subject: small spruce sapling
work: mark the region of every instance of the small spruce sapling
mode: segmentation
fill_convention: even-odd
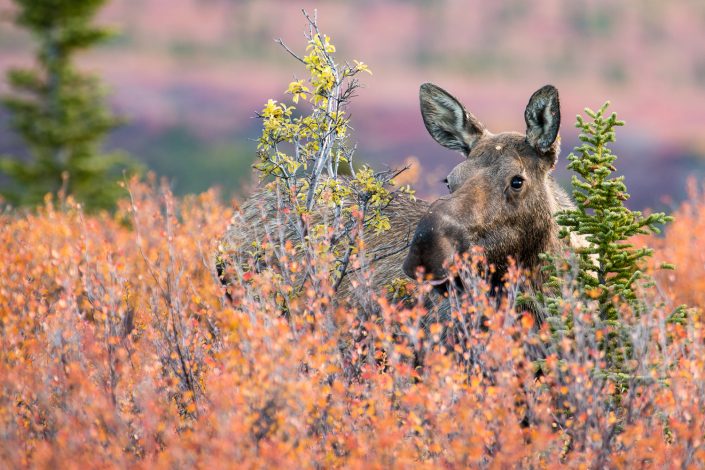
[[[568,168],[578,174],[572,177],[573,197],[578,208],[561,212],[556,216],[561,229],[558,237],[566,239],[573,233],[584,236],[588,246],[576,250],[580,260],[579,281],[586,289],[591,289],[599,302],[601,320],[619,321],[616,299],[625,301],[639,313],[643,313],[644,305],[639,301],[635,289],[639,280],[649,280],[644,271],[644,261],[653,254],[653,250],[647,247],[635,248],[628,240],[635,235],[660,233],[659,226],[671,221],[672,217],[659,212],[645,216],[624,206],[624,202],[629,199],[623,176],[614,177],[616,157],[607,145],[615,140],[615,127],[625,125],[614,113],[605,118],[608,101],[596,112],[586,108],[590,122],[578,114],[576,126],[581,130],[580,139],[583,144],[568,156],[569,163]]]
[[[616,157],[607,145],[615,141],[615,128],[625,124],[613,113],[606,117],[608,102],[596,111],[585,108],[589,121],[578,114],[576,126],[581,132],[579,137],[582,144],[568,156],[568,168],[577,174],[572,176],[573,197],[577,208],[557,213],[560,238],[581,237],[586,243],[575,251],[577,266],[570,275],[566,272],[575,262],[546,255],[549,284],[559,288],[564,279],[574,277],[581,296],[586,299],[596,300],[599,308],[599,319],[611,331],[603,339],[600,346],[606,353],[608,369],[618,373],[624,372],[624,361],[628,357],[630,348],[625,321],[621,316],[622,306],[627,305],[635,315],[642,315],[647,307],[638,294],[638,289],[650,287],[652,281],[644,271],[645,260],[653,254],[653,250],[647,247],[636,248],[629,240],[635,235],[660,233],[659,226],[671,221],[671,217],[661,213],[646,215],[629,209],[623,204],[629,197],[623,176],[614,176]],[[542,299],[554,317],[559,313],[560,299],[546,296]],[[570,329],[571,319],[567,318],[566,327]]]

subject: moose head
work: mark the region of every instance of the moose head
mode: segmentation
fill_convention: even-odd
[[[538,265],[539,254],[550,249],[557,241],[557,229],[553,216],[554,212],[571,202],[550,176],[559,152],[559,137],[560,113],[558,90],[549,84],[532,94],[524,113],[526,128],[525,134],[514,132],[492,133],[452,95],[434,84],[426,83],[420,87],[421,114],[428,132],[441,145],[461,152],[466,158],[451,171],[445,181],[450,193],[432,203],[418,224],[402,270],[414,279],[420,270],[438,285],[443,285],[448,279],[448,264],[456,253],[463,253],[475,246],[482,247],[488,262],[497,268],[493,279],[497,283],[506,270],[509,256],[528,269]]]

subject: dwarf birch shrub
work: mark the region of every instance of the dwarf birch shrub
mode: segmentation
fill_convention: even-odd
[[[358,241],[364,229],[379,233],[390,229],[389,217],[382,212],[397,195],[404,192],[413,198],[413,193],[408,186],[394,189],[390,187],[399,171],[376,172],[365,165],[358,169],[353,163],[355,147],[349,144],[350,123],[347,109],[360,84],[358,78],[359,73],[372,73],[365,63],[358,61],[339,63],[335,57],[336,49],[330,38],[319,30],[316,18],[303,11],[308,23],[306,54],[298,55],[279,40],[286,51],[305,67],[308,77],[291,81],[286,91],[291,97],[291,103],[280,103],[270,99],[258,115],[262,122],[262,132],[258,145],[258,161],[254,166],[263,179],[272,179],[265,189],[277,195],[279,216],[283,223],[292,225],[302,245],[304,257],[309,257],[312,252],[326,251],[332,255],[331,279],[336,290],[349,269],[351,258],[359,251]],[[322,210],[330,211],[331,217],[321,220],[315,213]],[[349,173],[350,177],[342,177],[342,173]]]

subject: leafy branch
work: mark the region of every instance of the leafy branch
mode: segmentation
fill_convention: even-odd
[[[366,166],[355,168],[353,161],[355,147],[349,144],[350,123],[347,108],[360,85],[357,75],[363,72],[372,74],[367,65],[359,61],[339,63],[334,56],[336,49],[330,38],[319,30],[316,16],[302,11],[308,23],[306,54],[299,55],[278,38],[278,43],[307,70],[308,78],[292,80],[285,92],[291,96],[291,103],[280,103],[270,98],[258,116],[262,121],[262,131],[258,145],[259,160],[254,166],[263,179],[272,178],[271,191],[284,197],[279,203],[283,210],[297,215],[298,219],[293,222],[299,239],[310,244],[315,239],[325,242],[329,252],[334,254],[333,285],[337,289],[348,270],[351,258],[355,254],[357,242],[363,228],[369,228],[378,233],[390,229],[389,219],[383,211],[398,193],[413,194],[409,187],[392,189],[393,179],[400,171],[386,171],[376,172]],[[324,222],[317,214],[322,209],[329,210],[333,216]],[[303,249],[305,257],[316,250]],[[308,113],[301,108],[305,103],[309,106]]]

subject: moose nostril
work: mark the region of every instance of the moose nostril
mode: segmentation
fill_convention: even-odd
[[[429,272],[427,262],[428,256],[432,249],[431,239],[433,236],[433,228],[428,226],[428,217],[421,219],[418,225],[411,242],[410,248],[402,267],[405,274],[412,279],[417,279],[417,271],[422,268],[425,272]]]
[[[402,267],[405,274],[412,279],[417,279],[417,270],[422,269],[425,274],[431,274],[435,276],[438,270],[434,262],[436,255],[438,255],[439,235],[438,231],[434,230],[435,222],[435,217],[430,211],[419,223],[413,237],[409,251]]]
[[[403,264],[402,269],[405,275],[410,278],[414,278],[412,269],[411,268],[411,262],[410,264],[407,256],[407,258]]]
[[[419,265],[419,261],[417,256],[410,253],[408,254],[404,262],[402,267],[403,271],[409,278],[416,279],[416,270]]]

